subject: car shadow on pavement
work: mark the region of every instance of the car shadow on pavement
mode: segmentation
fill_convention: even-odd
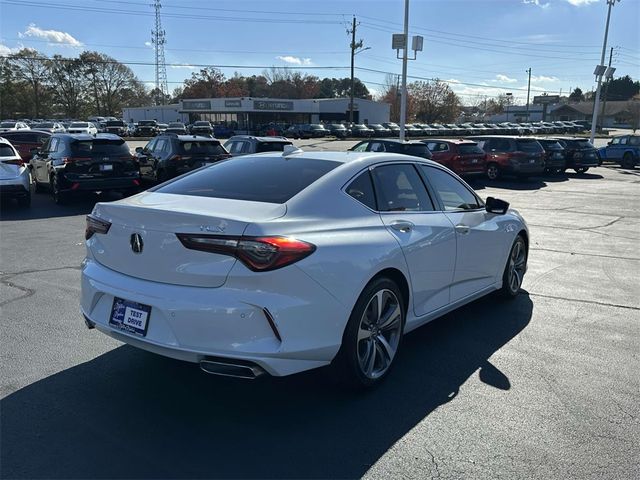
[[[455,399],[462,385],[478,370],[480,380],[500,390],[510,390],[510,379],[487,361],[494,353],[521,332],[531,320],[533,305],[526,291],[512,301],[500,301],[494,295],[481,299],[407,335],[395,368],[379,388],[363,393],[346,392],[335,385],[323,369],[283,378],[264,378],[252,382],[206,375],[194,365],[167,359],[125,345],[89,361],[39,381],[6,397],[0,402],[2,478],[359,478],[401,438],[438,407]]]

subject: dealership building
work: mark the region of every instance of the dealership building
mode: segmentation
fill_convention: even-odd
[[[287,124],[302,123],[338,123],[349,120],[349,98],[308,99],[283,99],[238,97],[236,98],[211,98],[182,100],[179,104],[146,107],[126,108],[122,111],[124,121],[155,120],[162,123],[180,121],[190,123],[197,120],[208,120],[214,123],[235,124],[235,131],[251,131],[262,125],[273,123]],[[354,99],[354,122],[369,124],[388,122],[390,115],[390,104],[364,99]]]

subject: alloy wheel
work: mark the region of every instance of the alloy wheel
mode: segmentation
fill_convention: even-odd
[[[508,282],[509,288],[513,293],[517,293],[521,287],[526,267],[526,252],[524,242],[519,238],[514,244],[510,254],[508,272]]]
[[[390,367],[398,348],[402,332],[402,308],[398,298],[393,291],[386,289],[381,289],[372,296],[365,309],[360,321],[357,338],[357,355],[360,368],[363,374],[370,379],[380,378]]]
[[[493,164],[492,164],[487,167],[487,176],[490,180],[494,180],[498,178],[499,172],[497,165]]]

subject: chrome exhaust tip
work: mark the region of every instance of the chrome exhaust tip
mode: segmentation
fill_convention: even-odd
[[[266,373],[262,368],[254,364],[248,364],[230,363],[234,360],[228,360],[222,361],[205,359],[199,363],[201,370],[207,373],[217,375],[252,380]]]

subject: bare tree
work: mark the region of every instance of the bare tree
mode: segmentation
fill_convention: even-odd
[[[28,84],[31,90],[34,106],[33,117],[41,117],[43,100],[48,92],[48,88],[47,84],[48,72],[47,58],[34,49],[24,48],[12,56],[12,63],[15,69],[16,76]]]
[[[408,88],[411,93],[411,101],[416,119],[429,123],[436,122],[450,122],[457,118],[461,110],[461,103],[459,98],[451,89],[447,83],[437,80],[425,82],[421,81],[410,84]]]
[[[54,55],[52,59],[48,62],[49,72],[49,76],[52,83],[52,94],[55,100],[62,108],[67,117],[78,118],[81,114],[87,98],[87,88],[89,83],[85,74],[84,62],[80,59],[64,59],[59,55]]]

